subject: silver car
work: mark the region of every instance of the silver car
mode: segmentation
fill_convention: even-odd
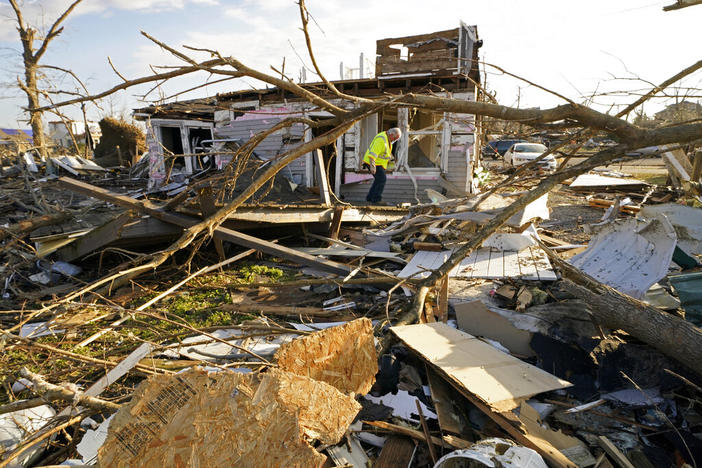
[[[537,143],[516,143],[505,153],[504,158],[505,165],[508,165],[514,167],[525,164],[536,159],[548,150],[548,149],[545,145]],[[551,154],[540,161],[537,164],[539,168],[551,171],[555,170],[557,166],[556,158]]]

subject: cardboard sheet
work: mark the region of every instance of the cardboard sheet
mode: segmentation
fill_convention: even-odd
[[[474,395],[496,412],[508,411],[518,406],[521,401],[539,393],[569,387],[570,383],[496,349],[490,345],[468,334],[452,328],[444,323],[433,323],[394,327],[390,328],[405,344],[434,366],[454,384]]]

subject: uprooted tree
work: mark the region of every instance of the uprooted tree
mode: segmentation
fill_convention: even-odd
[[[327,128],[326,132],[277,157],[245,191],[206,219],[185,229],[181,237],[165,250],[143,257],[129,265],[122,265],[116,272],[93,283],[55,303],[51,308],[99,288],[113,288],[143,273],[157,268],[175,253],[190,246],[195,241],[209,235],[257,191],[288,164],[304,154],[333,142],[355,122],[368,115],[386,108],[411,107],[427,110],[472,114],[539,127],[576,129],[580,139],[587,138],[598,131],[614,136],[619,145],[601,151],[572,167],[564,167],[540,180],[533,188],[481,228],[440,267],[416,284],[417,291],[411,306],[394,319],[396,323],[412,323],[418,319],[428,294],[458,263],[523,207],[545,194],[565,180],[622,157],[628,151],[647,146],[683,144],[702,139],[702,122],[681,123],[663,128],[642,128],[627,121],[626,117],[643,103],[674,83],[702,68],[700,61],[681,71],[648,92],[616,115],[605,114],[567,99],[565,104],[542,110],[513,108],[486,102],[464,101],[429,95],[409,94],[367,99],[341,93],[323,74],[316,63],[307,29],[308,14],[303,1],[299,3],[302,24],[311,60],[326,89],[317,91],[302,87],[283,76],[273,76],[251,68],[235,58],[222,56],[218,51],[187,47],[188,53],[177,50],[144,33],[143,35],[182,61],[184,65],[166,73],[128,80],[105,92],[38,108],[30,103],[30,110],[35,113],[57,107],[93,100],[133,85],[162,80],[198,71],[229,77],[251,77],[290,92],[333,115],[330,119],[319,121],[297,118],[286,119],[270,129],[257,135],[237,151],[236,157],[248,154],[269,134],[293,123],[303,123],[313,128]],[[664,321],[672,329],[656,334],[629,332],[702,374],[702,330],[683,320],[673,317]],[[602,324],[616,327],[636,320],[637,308],[621,308],[616,314],[627,315],[626,319]],[[209,54],[210,60],[199,61],[187,54],[196,52]],[[527,170],[527,164],[507,181],[513,181]]]

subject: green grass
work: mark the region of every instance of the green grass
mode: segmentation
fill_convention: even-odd
[[[667,177],[668,177],[667,173],[629,173],[633,178],[637,179],[652,185],[666,185]]]

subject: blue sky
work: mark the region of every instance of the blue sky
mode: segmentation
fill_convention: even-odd
[[[702,58],[699,53],[702,6],[664,13],[661,7],[674,1],[592,0],[587,2],[502,0],[444,0],[439,4],[423,0],[369,1],[307,0],[307,5],[318,25],[310,25],[317,58],[329,79],[339,79],[339,62],[357,68],[359,53],[364,52],[367,71],[372,70],[376,39],[418,34],[457,27],[459,20],[476,25],[484,44],[481,58],[577,101],[595,92],[641,89],[661,81]],[[216,49],[258,69],[271,73],[270,66],[280,67],[285,56],[287,72],[296,79],[303,64],[309,65],[294,0],[85,0],[65,24],[64,33],[53,42],[43,62],[73,69],[94,94],[121,81],[111,70],[105,57],[110,56],[121,73],[131,78],[149,74],[149,65],[173,65],[179,62],[138,34],[141,29],[172,46],[188,45]],[[493,71],[487,75],[487,86],[496,91],[501,104],[516,105],[518,96],[521,107],[548,107],[562,102],[556,97]],[[19,44],[7,1],[0,3],[0,81],[11,83],[20,71]],[[88,105],[89,118],[95,119],[111,112],[120,112],[144,105],[136,96],[145,93],[149,86],[121,92],[99,108]],[[17,127],[25,100],[17,88],[0,88],[0,127]],[[48,25],[69,2],[65,0],[36,0],[23,2],[27,20],[34,25]],[[178,97],[188,99],[261,84],[246,78],[214,86]],[[180,79],[163,86],[163,97],[204,82],[209,77],[203,75]],[[634,99],[609,95],[596,97],[592,104],[605,111]],[[700,72],[683,83],[690,87],[702,88]],[[657,111],[667,102],[660,100],[646,106],[647,114]],[[67,80],[57,83],[58,88],[72,89],[76,87]],[[204,54],[191,53],[198,61],[209,58]],[[314,81],[312,73],[307,73],[308,81]],[[158,92],[149,96],[157,100]],[[74,109],[67,114],[78,115]]]

